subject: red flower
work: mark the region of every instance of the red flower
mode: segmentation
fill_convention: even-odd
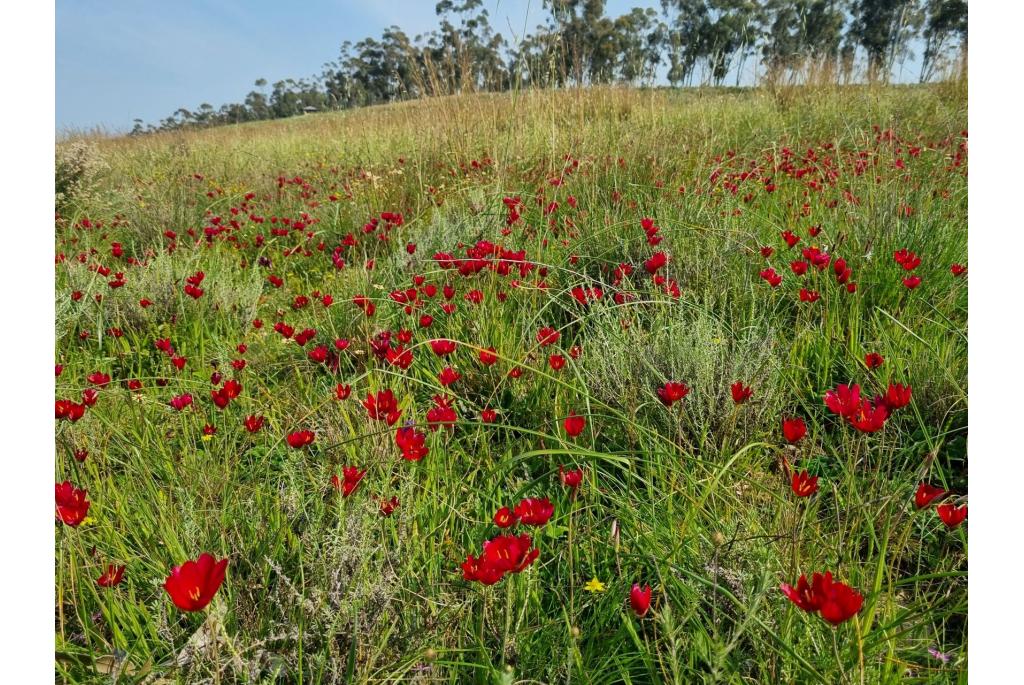
[[[388,517],[392,515],[394,511],[398,508],[400,504],[399,500],[396,496],[392,496],[390,500],[387,500],[382,497],[380,499],[379,510],[380,516]]]
[[[799,473],[794,471],[791,477],[791,486],[793,493],[799,497],[807,497],[815,493],[818,489],[818,476],[811,477],[805,469],[804,471]]]
[[[391,389],[368,394],[366,399],[362,403],[367,410],[370,419],[377,420],[385,420],[389,426],[394,425],[400,417],[402,411],[398,409],[398,404]]]
[[[345,466],[342,470],[342,479],[339,479],[337,475],[332,475],[331,482],[334,488],[342,492],[343,497],[348,497],[356,490],[366,472],[366,469],[361,470],[354,466]]]
[[[536,338],[537,342],[542,346],[548,346],[557,342],[560,337],[560,333],[552,327],[543,327],[537,331]]]
[[[873,352],[866,354],[864,362],[868,369],[876,369],[883,365],[884,361],[884,357],[878,353]]]
[[[293,432],[288,435],[286,439],[289,446],[295,449],[299,449],[313,443],[315,439],[315,432],[308,430],[303,430],[301,431]]]
[[[120,566],[113,564],[109,564],[106,570],[96,581],[100,587],[113,587],[119,585],[122,581],[126,568],[125,566]]]
[[[244,419],[244,425],[247,431],[251,433],[256,433],[261,429],[264,423],[264,417],[260,416],[250,415]]]
[[[87,498],[87,490],[74,487],[70,481],[66,481],[55,485],[55,506],[56,518],[66,525],[77,527],[86,518],[90,503]]]
[[[642,588],[638,583],[634,583],[631,589],[629,599],[631,607],[637,616],[641,618],[646,615],[650,607],[652,592],[651,587],[648,585]]]
[[[442,386],[447,387],[461,378],[461,375],[450,366],[444,368],[438,376],[439,381]]]
[[[531,548],[532,540],[529,535],[524,534],[519,536],[511,535],[499,535],[483,543],[483,551],[479,558],[469,555],[462,565],[463,578],[468,581],[478,581],[485,585],[492,585],[501,580],[505,573],[519,573],[530,565],[539,555],[539,550]]]
[[[848,418],[856,414],[860,409],[861,405],[860,390],[860,386],[856,384],[850,386],[842,384],[833,389],[826,392],[824,398],[824,403],[832,412],[844,417]]]
[[[553,505],[548,498],[539,499],[537,498],[524,498],[515,506],[514,513],[520,522],[527,525],[538,526],[543,526],[552,517],[554,510]]]
[[[745,386],[742,381],[737,381],[731,385],[731,392],[732,398],[735,404],[739,405],[744,403],[750,399],[752,395],[752,390],[749,386]]]
[[[807,429],[803,419],[798,418],[784,418],[782,422],[782,429],[784,437],[789,443],[794,444],[798,442],[806,435]]]
[[[801,276],[807,273],[809,265],[806,261],[797,260],[790,263],[790,267],[792,272],[796,275]]]
[[[566,360],[564,356],[555,354],[549,356],[549,365],[552,370],[557,371],[562,369],[566,365]]]
[[[452,353],[456,348],[456,342],[452,340],[441,339],[429,340],[429,344],[434,353],[439,356],[446,356]]]
[[[662,387],[657,389],[656,392],[663,405],[670,407],[676,402],[685,398],[690,393],[690,389],[684,382],[667,381]]]
[[[890,383],[884,398],[884,404],[891,410],[899,409],[909,404],[911,400],[912,391],[911,386],[907,385],[897,384]]]
[[[644,263],[644,268],[649,274],[653,274],[666,265],[668,260],[668,257],[665,252],[661,251],[655,253],[648,259]]]
[[[498,359],[495,348],[494,347],[490,347],[485,350],[481,350],[479,353],[479,358],[480,362],[487,366],[493,365]]]
[[[967,271],[967,267],[957,263],[951,264],[950,270],[953,275],[957,277],[963,276]]]
[[[812,303],[820,299],[820,295],[817,291],[809,290],[805,288],[801,288],[799,292],[799,298],[801,302],[807,302]]]
[[[351,385],[340,383],[336,385],[335,392],[336,399],[340,401],[347,399],[350,395],[352,390]]]
[[[210,554],[203,552],[196,561],[187,561],[179,567],[173,567],[163,586],[176,607],[184,611],[192,612],[204,609],[211,601],[224,581],[228,559],[218,561]]]
[[[869,433],[876,432],[882,428],[889,416],[889,412],[886,404],[882,403],[872,404],[869,400],[863,399],[857,411],[852,415],[847,417],[850,424],[859,431]]]
[[[902,279],[903,284],[909,289],[912,290],[919,286],[922,279],[918,276],[915,275]]]
[[[577,415],[573,412],[571,410],[569,416],[564,421],[563,426],[566,433],[571,437],[577,437],[584,429],[586,425],[586,419]]]
[[[508,506],[504,506],[495,512],[493,519],[494,524],[500,528],[504,529],[513,526],[517,521],[517,517]]]
[[[774,269],[769,267],[760,272],[760,277],[767,282],[773,288],[778,287],[782,281],[782,276],[776,273]]]
[[[789,248],[793,247],[799,242],[800,238],[795,235],[791,230],[786,230],[781,233],[781,236],[786,243]]]
[[[939,487],[932,486],[924,482],[920,482],[914,497],[915,505],[917,509],[921,509],[927,506],[937,499],[946,494],[946,491]]]
[[[784,583],[780,585],[780,589],[786,597],[800,608],[809,613],[819,612],[823,619],[834,625],[838,625],[852,617],[859,612],[863,604],[863,598],[860,593],[843,583],[833,581],[831,571],[824,574],[814,573],[812,583],[808,583],[805,575],[801,575],[796,588]]]
[[[582,481],[584,474],[583,469],[579,468],[572,470],[565,470],[560,464],[559,469],[559,475],[562,483],[567,487],[574,489],[578,488]]]
[[[425,445],[425,434],[410,426],[406,426],[398,428],[395,435],[395,441],[401,452],[402,458],[408,461],[418,461],[429,454],[429,450]]]
[[[192,395],[188,393],[185,393],[181,395],[173,397],[169,402],[170,406],[179,412],[182,411],[189,406],[193,404],[193,399]]]
[[[494,423],[497,419],[497,411],[491,408],[487,408],[482,410],[480,414],[480,418],[483,423]]]
[[[956,528],[966,519],[968,511],[967,505],[958,507],[951,503],[945,503],[937,506],[936,511],[939,517],[946,526],[951,530]]]
[[[456,411],[451,405],[449,399],[441,395],[436,395],[432,398],[435,405],[427,412],[426,416],[430,430],[435,431],[442,426],[453,427],[458,418]]]

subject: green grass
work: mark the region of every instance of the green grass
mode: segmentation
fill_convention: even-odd
[[[966,126],[966,89],[941,86],[686,93],[613,89],[457,97],[203,131],[93,141],[105,168],[58,216],[56,283],[58,398],[76,399],[96,369],[114,378],[80,422],[57,422],[57,478],[87,488],[92,504],[86,524],[56,527],[56,675],[65,682],[170,682],[392,682],[777,683],[967,682],[967,525],[948,531],[931,508],[916,511],[912,495],[921,480],[967,493],[967,282],[948,269],[967,260],[967,161],[951,166]],[[532,533],[541,557],[529,568],[490,587],[463,581],[459,565],[497,531],[491,515],[525,496],[551,497],[556,514]],[[408,419],[423,425],[446,361],[463,374],[450,389],[460,419],[452,431],[426,431],[430,455],[416,464],[401,459],[390,429],[368,418],[360,402],[370,390],[393,388]],[[824,407],[824,391],[852,380],[873,396],[895,381],[913,385],[913,400],[874,434],[860,434]],[[786,601],[777,585],[827,569],[866,597],[858,617],[835,628]],[[230,559],[226,581],[205,613],[180,613],[160,587],[171,568],[204,552]],[[525,251],[539,266],[518,285],[489,269],[465,278],[430,259],[439,250],[462,256],[478,239]],[[440,311],[441,292],[423,309],[436,319],[426,332],[387,293],[410,287],[413,275],[456,289],[454,314]],[[858,292],[848,294],[828,270],[797,278],[787,266],[811,242],[848,261]],[[367,342],[377,331],[413,330],[414,363],[405,371],[376,361]],[[797,500],[779,468],[782,458],[821,477],[817,494]],[[664,272],[679,284],[678,298],[653,285],[642,264],[657,249],[672,256]],[[224,411],[209,401],[213,366],[245,389]],[[909,291],[891,254],[902,247],[921,254],[921,287]],[[240,221],[236,240],[194,245],[213,215]],[[336,373],[307,358],[310,348],[350,338]],[[358,491],[345,499],[329,485],[344,464],[368,469]],[[364,223],[388,210],[405,216],[386,242],[360,232]],[[671,409],[660,405],[654,390],[667,380],[686,381],[692,392]],[[300,233],[271,236],[270,216],[298,218],[303,211],[317,221]],[[637,619],[627,601],[634,581],[654,587],[651,612]],[[302,349],[271,330],[278,318],[319,335]],[[783,415],[804,417],[809,435],[793,448],[779,429]],[[776,184],[747,179],[732,193],[721,180],[749,169],[754,160]],[[94,581],[112,561],[128,566],[122,585],[103,590]],[[577,285],[600,285],[606,297],[584,308],[568,292]],[[522,196],[523,216],[506,236],[503,197]],[[558,480],[559,465],[586,468],[576,497]],[[337,271],[329,255],[349,231],[360,240]],[[432,355],[426,340],[444,337],[461,343],[447,361]],[[167,337],[188,363],[179,373],[153,343]],[[588,418],[585,432],[569,439],[560,424],[571,410]],[[751,402],[735,407],[728,388],[735,379],[754,387]],[[288,448],[286,434],[313,429],[317,440],[303,451]],[[650,247],[639,224],[645,215],[661,226],[662,244]],[[292,298],[316,290],[335,298],[292,311]],[[543,325],[562,331],[556,347],[540,348],[534,334]],[[205,271],[199,300],[183,294],[184,277]],[[350,302],[357,293],[374,298],[378,312],[370,319]],[[146,265],[131,266],[110,255],[113,240]],[[250,413],[266,416],[264,431],[250,435],[241,424]],[[768,263],[785,277],[775,290],[757,276]],[[378,515],[377,495],[401,500],[392,517]],[[196,403],[179,414],[167,400],[186,391]],[[787,147],[801,175],[774,168]],[[616,288],[611,270],[622,262],[636,270]],[[485,368],[476,352],[496,347],[500,362]],[[803,240],[790,252],[778,235],[787,228]],[[554,227],[541,212],[551,199],[560,202]],[[801,286],[821,291],[818,303],[798,301]],[[245,370],[232,370],[239,343],[247,344]],[[885,356],[881,369],[864,368],[867,351]],[[561,372],[546,364],[553,350],[568,358]],[[336,383],[352,384],[351,399],[334,400]],[[499,410],[497,424],[478,421],[484,406]],[[168,255],[166,230],[178,232],[177,250]],[[929,646],[951,655],[948,665],[928,655]],[[463,300],[472,288],[484,294],[481,306]],[[117,270],[125,272],[125,287],[107,287]],[[112,268],[105,279],[88,268],[97,262]],[[606,592],[583,589],[596,576]],[[231,214],[251,191],[249,210]],[[104,228],[79,229],[85,216]],[[312,253],[282,256],[298,244]]]

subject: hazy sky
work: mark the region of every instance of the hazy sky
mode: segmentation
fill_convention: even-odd
[[[344,40],[357,41],[368,36],[379,37],[382,30],[395,23],[411,37],[431,30],[438,24],[434,9],[437,0],[272,0],[56,0],[56,121],[58,129],[99,125],[116,130],[130,129],[134,117],[154,124],[180,107],[194,108],[205,101],[215,106],[243,100],[258,77],[273,81],[317,75],[323,64],[335,59]],[[494,30],[507,37],[534,29],[545,18],[541,0],[485,0]],[[634,6],[660,8],[659,0],[608,0],[606,13],[616,17]]]

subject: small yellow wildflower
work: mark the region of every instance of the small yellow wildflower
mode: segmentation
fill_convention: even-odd
[[[586,591],[594,593],[600,592],[604,592],[606,589],[605,584],[603,583],[595,577],[587,582],[584,588]]]

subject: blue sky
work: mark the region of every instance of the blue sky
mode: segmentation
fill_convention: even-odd
[[[306,0],[302,2],[255,0],[56,0],[56,121],[58,129],[102,126],[112,130],[127,130],[135,117],[154,123],[181,107],[193,108],[206,101],[217,107],[226,102],[241,101],[260,76],[270,81],[315,75],[324,63],[336,59],[341,42],[379,35],[388,25],[397,24],[411,37],[436,27],[435,0]],[[485,0],[495,30],[510,38],[510,24],[518,34],[543,22],[542,0]],[[634,6],[660,7],[658,0],[608,0],[607,13],[616,17]]]
[[[323,64],[336,59],[341,43],[379,35],[383,29],[395,23],[411,37],[431,30],[438,24],[434,9],[437,0],[202,0],[56,0],[56,122],[58,130],[102,127],[113,132],[129,130],[135,117],[154,124],[181,107],[193,109],[205,101],[217,107],[225,103],[242,101],[258,77],[273,81],[317,75]],[[544,22],[543,0],[485,0],[493,28],[510,41]],[[660,7],[660,0],[607,0],[606,14],[616,17],[634,7]],[[918,73],[913,60],[907,73],[912,80]]]

